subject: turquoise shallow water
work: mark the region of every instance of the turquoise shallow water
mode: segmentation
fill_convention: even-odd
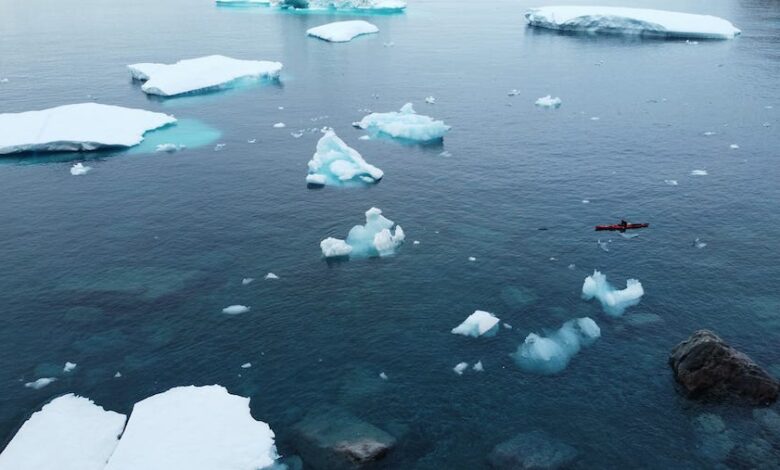
[[[666,360],[670,348],[697,328],[708,327],[773,371],[780,372],[776,341],[780,332],[780,254],[778,94],[780,11],[773,2],[643,2],[643,6],[709,13],[730,19],[744,34],[733,41],[663,41],[563,35],[526,29],[521,13],[532,3],[413,1],[406,14],[371,16],[381,33],[338,46],[305,37],[305,30],[331,19],[328,14],[286,14],[263,9],[218,8],[209,1],[82,2],[78,9],[64,3],[0,1],[0,94],[0,112],[15,112],[89,100],[176,114],[202,143],[172,154],[135,150],[88,155],[93,173],[75,179],[67,170],[81,155],[6,159],[0,172],[0,440],[6,443],[29,414],[55,395],[74,391],[116,411],[129,412],[135,401],[177,385],[219,383],[252,399],[252,414],[273,426],[282,455],[298,452],[292,429],[309,408],[337,405],[399,437],[399,445],[379,468],[484,468],[492,446],[520,432],[542,430],[579,450],[578,468],[709,468],[693,419],[703,413],[720,414],[740,445],[764,439],[751,410],[691,403],[676,395]],[[147,98],[130,79],[124,65],[141,61],[167,62],[214,53],[284,62],[281,82],[168,101]],[[589,316],[602,327],[602,338],[579,354],[562,374],[543,378],[520,371],[509,356],[530,332],[556,328],[571,318]],[[304,177],[319,134],[307,131],[298,139],[290,133],[328,125],[386,175],[371,188],[307,190]],[[319,240],[344,236],[372,205],[403,226],[409,241],[396,257],[329,264],[320,258]],[[385,140],[361,141],[352,124],[369,110],[395,111],[406,102],[454,127],[440,146],[409,146]],[[579,297],[583,279],[597,267],[618,285],[637,277],[647,290],[640,304],[615,320]],[[449,331],[476,309],[489,310],[515,327],[480,341],[453,335]],[[635,240],[595,234],[591,226],[624,218],[652,223]],[[59,372],[66,360],[80,364],[74,373],[37,392],[22,383]],[[778,446],[729,461],[735,467],[778,460]],[[558,110],[535,109],[532,102],[549,93],[564,100]],[[482,360],[486,371],[456,376],[453,365]],[[252,306],[247,314],[226,317],[219,312],[232,303]],[[612,239],[609,253],[599,249],[596,240]],[[708,177],[689,177],[693,169],[707,169]],[[262,281],[270,270],[282,279]],[[158,143],[152,133],[142,150]],[[258,279],[242,287],[244,276]]]

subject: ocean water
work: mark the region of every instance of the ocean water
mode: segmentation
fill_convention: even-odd
[[[397,436],[400,443],[376,469],[487,469],[486,455],[497,444],[521,432],[541,430],[579,450],[576,468],[708,468],[714,465],[694,423],[702,413],[721,415],[738,448],[727,463],[740,468],[778,463],[780,442],[761,432],[749,409],[691,402],[677,395],[666,359],[671,348],[698,328],[710,328],[778,375],[780,329],[780,163],[780,6],[771,0],[641,1],[632,5],[714,14],[731,20],[744,34],[732,41],[670,41],[567,35],[526,28],[522,12],[545,2],[413,0],[401,15],[291,14],[264,8],[222,8],[207,0],[78,1],[0,0],[0,79],[0,112],[16,112],[90,100],[175,114],[188,125],[171,136],[153,136],[139,151],[0,158],[0,446],[4,446],[31,413],[56,395],[75,391],[112,410],[129,413],[134,402],[177,385],[218,383],[251,399],[252,414],[273,427],[281,455],[299,452],[293,427],[311,408],[339,407]],[[168,62],[210,54],[284,62],[280,82],[170,100],[150,99],[131,81],[125,65],[143,61]],[[521,372],[510,357],[528,333],[555,329],[570,318],[589,316],[601,326],[602,338],[578,354],[561,375],[541,376]],[[323,126],[329,126],[387,176],[375,187],[309,190],[305,183],[306,166]],[[318,241],[329,236],[344,237],[372,205],[405,228],[408,242],[395,257],[332,263],[322,260]],[[350,126],[367,112],[397,110],[405,103],[454,127],[441,145],[413,146],[385,140],[358,141],[363,132]],[[598,268],[621,288],[629,277],[641,280],[647,294],[618,319],[580,298],[581,281]],[[381,31],[344,45],[306,38],[306,29],[335,19],[369,18]],[[513,326],[490,338],[465,338],[449,332],[476,309],[488,310]],[[593,232],[592,226],[624,219],[652,224],[632,240]],[[187,150],[170,154],[150,151],[167,138],[189,143]],[[556,111],[534,107],[533,101],[550,93],[564,101]],[[23,383],[52,374],[61,379],[40,391],[23,387]],[[71,177],[68,167],[86,158],[94,170],[85,177]],[[486,371],[454,374],[454,364],[480,360]],[[219,313],[231,303],[251,306],[251,312],[233,317]],[[66,360],[79,364],[70,375],[59,373]],[[775,445],[758,453],[757,438]],[[269,271],[281,276],[276,282],[261,279]],[[694,169],[706,169],[708,176],[689,176]],[[244,276],[258,279],[243,287]]]

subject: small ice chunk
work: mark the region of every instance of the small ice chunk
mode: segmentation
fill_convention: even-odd
[[[483,365],[481,361],[478,361],[477,363],[473,365],[472,369],[475,371],[480,372],[484,371],[484,369]]]
[[[254,280],[254,278],[243,278],[242,281],[242,285],[247,285],[253,282]]]
[[[33,414],[22,426],[0,456],[0,470],[103,470],[109,458],[115,450],[126,421],[125,415],[105,410],[88,399],[70,393],[56,398]]]
[[[713,136],[717,134],[717,132],[711,131],[706,131],[702,134],[705,136]]]
[[[459,362],[453,369],[456,374],[461,375],[462,375],[465,370],[467,369],[469,364],[465,362]]]
[[[418,240],[414,240],[413,243],[415,245],[419,245],[420,243],[420,241]]]
[[[705,170],[702,170],[698,169],[696,170],[692,170],[691,172],[691,176],[707,176],[708,174],[709,173]]]
[[[271,272],[270,272],[266,274],[264,278],[266,280],[275,280],[279,279],[279,276]]]
[[[728,21],[719,17],[650,9],[596,6],[548,6],[529,10],[525,15],[528,24],[532,26],[570,32],[618,34],[679,38],[731,39],[742,32]]]
[[[697,249],[702,249],[706,247],[707,245],[707,243],[700,240],[701,239],[697,237],[694,241],[693,244]]]
[[[141,87],[142,91],[148,94],[164,96],[173,96],[188,93],[206,91],[229,87],[240,81],[268,79],[273,79],[278,77],[283,66],[280,62],[249,60],[240,60],[220,55],[214,55],[191,59],[182,60],[174,64],[146,63],[129,64],[128,68],[133,78],[145,82]]]
[[[241,314],[250,311],[250,307],[242,305],[232,305],[223,309],[222,312],[223,313],[231,315]]]
[[[600,249],[606,252],[609,252],[609,242],[611,242],[611,240],[606,241],[608,242],[602,242],[600,239],[596,241]]]
[[[379,375],[379,377],[383,380],[387,380],[388,378],[387,374],[385,372],[381,372]]]
[[[452,329],[451,333],[465,336],[478,337],[483,336],[488,337],[493,336],[498,332],[499,319],[491,313],[485,311],[477,310],[458,326]]]
[[[75,363],[70,362],[66,362],[63,368],[63,372],[66,373],[68,373],[74,370],[77,366],[77,364]]]
[[[665,184],[672,186],[676,186],[678,185],[678,181],[673,179],[666,179],[664,180]]]
[[[354,20],[350,21],[342,21],[330,23],[316,27],[307,30],[307,35],[331,42],[348,42],[358,36],[368,34],[378,33],[379,29],[376,25],[362,20]]]
[[[601,333],[597,324],[591,318],[586,317],[568,321],[558,330],[544,337],[534,333],[530,333],[512,356],[519,367],[528,372],[549,375],[558,373],[564,370],[572,359],[582,348],[590,345],[600,337]]]
[[[547,95],[536,100],[535,105],[540,107],[551,108],[557,108],[561,106],[562,100],[558,97],[553,98],[551,95]]]
[[[513,326],[512,325],[507,323],[503,323],[503,327],[506,329],[513,329]]]
[[[738,149],[740,148],[738,144],[730,144],[729,148],[732,149]]]
[[[435,104],[436,102],[436,101],[435,97],[431,96],[427,96],[424,101],[428,104]]]
[[[155,151],[158,152],[163,152],[172,153],[177,151],[182,150],[187,147],[184,145],[179,145],[171,143],[165,143],[157,145]]]
[[[220,151],[227,145],[224,143],[219,143],[215,145],[214,150],[215,151]]]
[[[589,120],[594,121],[599,121],[601,117],[593,116],[589,118],[591,119]]]
[[[345,256],[358,257],[381,257],[393,255],[398,250],[405,240],[405,234],[401,226],[384,217],[380,209],[371,207],[365,214],[366,220],[366,225],[356,225],[349,232],[346,241],[330,237],[324,240],[320,244],[324,257],[341,257]]]
[[[516,89],[513,89],[508,92],[508,96],[512,97],[520,94],[520,91]]]
[[[345,257],[350,255],[352,251],[352,247],[344,240],[329,237],[321,241],[320,246],[323,254],[326,258],[341,257]]]
[[[278,122],[272,125],[274,126],[272,127],[277,128],[285,128],[286,126],[286,124],[282,122]]]
[[[372,113],[364,117],[361,121],[353,124],[357,127],[372,132],[384,134],[392,137],[411,141],[422,142],[441,140],[451,127],[428,116],[416,114],[411,103],[407,103],[401,108],[400,112]]]
[[[306,180],[309,185],[318,186],[326,185],[337,186],[360,184],[375,184],[385,176],[381,169],[367,163],[358,151],[350,147],[331,130],[327,130],[318,143],[315,153],[308,163],[308,174]]]
[[[241,366],[242,369],[247,369],[252,367],[251,361],[243,364]]]
[[[58,379],[54,377],[48,377],[46,378],[40,378],[32,382],[28,382],[24,384],[26,388],[31,388],[35,390],[41,389],[49,385]]]
[[[469,258],[468,256],[468,261],[473,262],[477,261],[476,260],[476,257],[470,256]]]
[[[584,204],[589,204],[590,202],[591,201],[587,199],[583,199],[581,202]]]
[[[607,277],[596,269],[592,275],[585,278],[582,289],[582,294],[584,299],[589,300],[595,297],[599,300],[605,312],[610,315],[615,317],[620,316],[624,313],[626,308],[637,305],[644,294],[643,286],[637,279],[628,279],[626,282],[626,288],[621,290],[615,289],[612,285],[607,282]]]
[[[91,172],[92,167],[83,165],[82,163],[78,162],[73,165],[70,169],[70,171],[71,175],[76,176],[86,175],[90,170]]]
[[[0,78],[0,83],[8,83],[9,81],[9,79],[7,78],[2,78],[1,80]]]
[[[114,378],[121,378],[122,376],[121,372],[117,371],[114,375]]]

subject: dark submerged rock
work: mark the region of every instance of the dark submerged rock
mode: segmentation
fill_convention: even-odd
[[[543,431],[534,431],[518,434],[514,437],[497,445],[489,455],[488,459],[492,467],[499,470],[554,469],[567,468],[577,457],[578,451],[570,446],[553,438]]]
[[[747,356],[728,345],[720,338],[709,330],[699,330],[686,340],[675,346],[669,358],[669,363],[681,391],[689,398],[698,399],[731,400],[752,405],[766,405],[776,401],[780,390],[780,384]]]

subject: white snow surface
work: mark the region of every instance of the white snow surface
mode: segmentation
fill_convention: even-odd
[[[250,60],[241,60],[219,55],[213,55],[183,60],[173,64],[143,63],[132,64],[128,66],[133,79],[145,81],[141,88],[145,93],[163,96],[171,96],[228,87],[239,80],[258,80],[266,78],[277,78],[282,70],[283,64],[279,62]]]
[[[599,300],[605,312],[610,315],[615,317],[620,316],[624,313],[626,308],[637,305],[644,294],[643,286],[637,279],[628,279],[626,282],[626,288],[621,290],[615,288],[607,282],[607,277],[596,269],[592,275],[585,278],[582,289],[583,298],[589,300],[595,297]]]
[[[547,6],[529,10],[525,14],[528,24],[532,26],[556,30],[592,33],[627,34],[661,37],[682,38],[729,39],[738,35],[742,32],[727,20],[713,16],[649,9],[596,6]]]
[[[488,337],[496,334],[498,330],[499,319],[491,313],[485,311],[477,310],[458,326],[450,331],[451,333],[466,336],[477,337],[484,336]]]
[[[401,226],[384,217],[380,209],[372,207],[365,213],[366,219],[366,225],[355,225],[349,232],[346,241],[330,237],[324,240],[320,244],[324,257],[341,257],[345,256],[356,257],[380,257],[389,256],[395,253],[405,240],[405,234]],[[390,230],[395,226],[394,231]]]
[[[143,139],[144,133],[176,122],[174,117],[161,113],[95,103],[79,103],[35,111],[0,114],[0,154],[39,151],[90,151],[107,147],[129,147],[139,144]]]
[[[109,461],[106,470],[168,470],[176,469],[197,470],[255,470],[271,466],[278,457],[274,441],[274,433],[266,423],[254,419],[250,413],[249,398],[229,394],[226,388],[216,385],[202,387],[190,386],[174,388],[136,403],[121,439]]]
[[[318,142],[315,153],[308,163],[308,174],[306,180],[308,184],[318,186],[326,185],[337,186],[343,186],[353,184],[372,184],[381,180],[384,174],[380,169],[367,163],[358,151],[350,147],[337,136],[333,130],[328,130]]]
[[[71,394],[67,394],[54,399],[31,416],[22,426],[0,456],[0,470],[103,470],[117,445],[119,436],[124,428],[126,417],[118,413],[105,410],[88,399]]]
[[[442,121],[438,121],[428,116],[416,114],[411,102],[403,106],[399,112],[372,113],[364,117],[361,121],[354,124],[356,127],[376,133],[381,133],[396,138],[420,142],[432,141],[442,139],[451,128]]]
[[[344,21],[334,22],[315,27],[307,30],[307,35],[331,42],[348,42],[360,35],[370,34],[379,32],[379,28],[375,25],[366,21],[360,20],[353,20],[351,21]]]
[[[585,317],[568,321],[558,330],[546,336],[541,336],[535,333],[530,333],[512,356],[520,368],[528,372],[549,375],[558,373],[564,370],[572,359],[583,347],[588,346],[597,340],[601,335],[599,326],[590,318]]]

